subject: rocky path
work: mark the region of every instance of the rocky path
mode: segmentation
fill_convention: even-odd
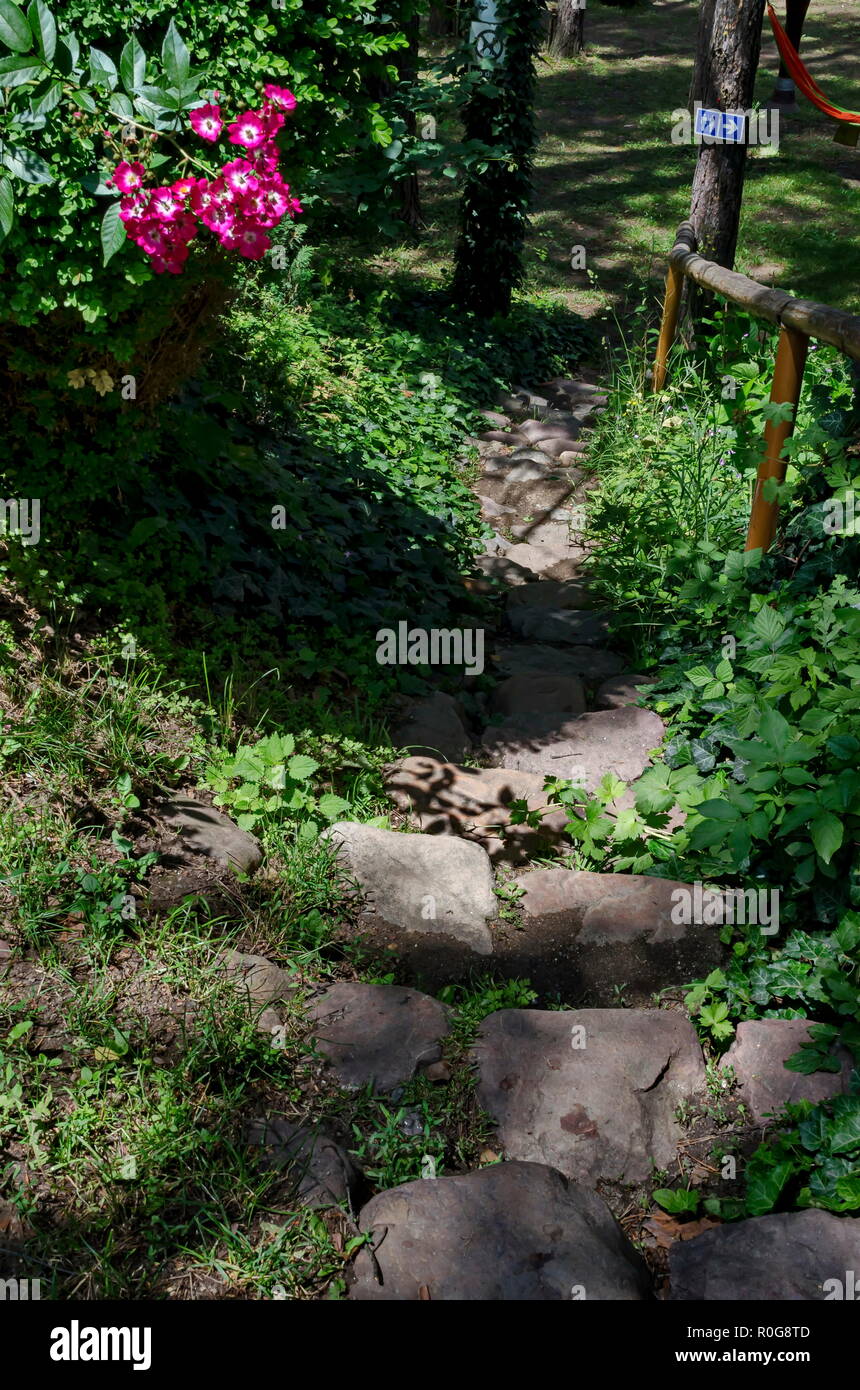
[[[609,644],[607,616],[590,602],[583,500],[596,481],[588,466],[587,429],[606,400],[594,382],[559,380],[506,398],[487,418],[476,490],[485,517],[497,528],[470,582],[499,595],[500,625],[491,635],[493,688],[463,701],[440,690],[406,708],[394,742],[409,753],[388,769],[387,788],[400,825],[393,831],[343,821],[329,830],[342,873],[355,889],[361,936],[382,961],[397,960],[403,985],[336,983],[317,996],[308,1013],[308,1032],[340,1087],[394,1094],[420,1070],[445,1085],[451,1072],[441,1057],[452,1013],[434,994],[481,973],[529,979],[548,1008],[501,1010],[484,1019],[470,1055],[480,1102],[494,1124],[503,1161],[457,1176],[423,1178],[379,1193],[362,1206],[363,1178],[355,1160],[329,1135],[263,1116],[251,1136],[278,1166],[295,1171],[297,1201],[317,1207],[349,1202],[359,1229],[372,1237],[355,1258],[350,1296],[361,1300],[462,1299],[817,1299],[826,1281],[860,1265],[860,1221],[816,1211],[759,1217],[730,1225],[701,1220],[670,1239],[669,1278],[658,1281],[617,1220],[619,1193],[648,1199],[660,1172],[674,1185],[695,1185],[720,1172],[706,1161],[716,1139],[731,1153],[733,1136],[715,1135],[690,1159],[690,1116],[704,1114],[722,1083],[717,1068],[709,1069],[678,988],[716,968],[723,956],[717,928],[673,920],[673,893],[684,885],[644,876],[576,871],[556,861],[567,846],[565,811],[546,807],[543,779],[550,774],[595,789],[607,772],[633,784],[656,756],[665,730],[659,716],[638,701],[644,681]],[[743,1022],[721,1068],[757,1137],[787,1100],[819,1100],[848,1087],[849,1072],[800,1076],[782,1065],[808,1036],[805,1020]],[[278,1031],[292,987],[287,973],[263,959],[231,953],[223,965],[247,990],[267,1031]],[[223,852],[236,863],[254,856],[222,816],[207,810],[208,821],[190,829],[217,853],[220,821],[228,836]],[[540,814],[521,824],[511,820],[515,801]],[[721,1196],[741,1195],[737,1170],[719,1190]],[[630,804],[630,788],[613,809]]]

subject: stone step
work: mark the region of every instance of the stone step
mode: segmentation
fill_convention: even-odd
[[[678,1106],[703,1100],[706,1088],[704,1059],[694,1028],[686,1017],[671,1011],[608,1008],[553,1011],[505,1009],[483,1020],[472,1055],[478,1069],[477,1099],[493,1120],[506,1158],[548,1164],[589,1188],[606,1181],[634,1184],[650,1181],[654,1168],[673,1168],[684,1132],[677,1118]]]
[[[543,1164],[511,1162],[490,1166],[471,1173],[407,1183],[375,1196],[360,1212],[359,1230],[373,1234],[370,1245],[362,1247],[356,1256],[350,1298],[360,1301],[500,1301],[641,1300],[651,1298],[649,1271],[599,1196],[567,1181],[561,1173]]]
[[[486,729],[482,739],[482,745],[492,765],[567,779],[593,792],[608,772],[625,782],[635,781],[650,763],[650,753],[660,745],[665,732],[663,723],[655,713],[636,706],[583,714],[573,719],[544,714],[522,715]]]
[[[377,1093],[389,1092],[411,1079],[419,1069],[437,1062],[441,1056],[440,1040],[450,1032],[450,1011],[437,1000],[415,990],[393,985],[379,985],[350,981],[337,983],[326,990],[308,1009],[308,1019],[315,1048],[326,1060],[339,1085],[346,1089],[357,1090],[371,1084]]]
[[[604,648],[578,645],[557,649],[540,643],[506,645],[498,649],[494,655],[493,661],[500,674],[513,675],[535,672],[581,677],[587,681],[598,683],[622,672],[626,663],[621,655]],[[516,547],[507,554],[515,554]]]
[[[689,1240],[675,1241],[669,1252],[671,1301],[813,1301],[856,1298],[853,1271],[860,1271],[860,1218],[837,1215],[820,1209],[768,1215],[717,1227]]]
[[[395,747],[408,749],[412,753],[427,753],[454,762],[463,761],[471,752],[471,741],[466,728],[463,709],[453,697],[443,692],[436,692],[431,695],[411,703],[393,731],[392,740]]]

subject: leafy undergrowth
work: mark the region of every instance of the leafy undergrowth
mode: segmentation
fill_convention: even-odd
[[[813,349],[783,486],[767,489],[781,504],[779,535],[768,556],[742,550],[764,420],[782,418],[786,409],[768,403],[772,343],[747,318],[720,314],[706,352],[697,361],[679,349],[669,389],[655,398],[644,391],[646,356],[620,359],[610,410],[600,420],[592,450],[602,487],[592,495],[589,526],[597,545],[593,580],[613,617],[616,635],[648,682],[642,694],[668,725],[661,756],[636,784],[634,804],[616,815],[608,809],[625,785],[609,777],[595,797],[564,784],[548,783],[548,800],[568,807],[578,866],[650,874],[701,886],[704,906],[719,888],[736,889],[734,919],[706,915],[728,949],[727,964],[690,988],[686,1005],[714,1056],[726,1050],[738,1021],[761,1018],[810,1018],[814,1040],[790,1061],[794,1071],[839,1071],[838,1044],[860,1061],[860,736],[860,552],[853,499],[860,494],[860,448],[852,387],[845,361],[829,349]],[[848,1096],[791,1113],[791,1130],[765,1143],[744,1168],[745,1197],[711,1201],[709,1213],[729,1218],[810,1205],[841,1212],[860,1209],[860,1085],[855,1068]]]

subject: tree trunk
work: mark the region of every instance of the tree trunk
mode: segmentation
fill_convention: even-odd
[[[552,57],[569,58],[577,56],[584,49],[584,31],[585,9],[579,0],[559,0],[556,9],[552,16],[549,33],[548,50]]]
[[[400,182],[400,204],[399,217],[411,231],[417,232],[425,225],[421,206],[419,181],[417,172],[410,172]],[[403,26],[409,42],[408,48],[398,50],[396,57],[399,82],[414,84],[418,71],[419,19],[417,15]],[[414,135],[417,128],[416,116],[413,110],[409,109],[405,113],[404,118],[410,135]]]
[[[760,49],[765,0],[704,0],[703,11],[712,10],[710,33],[700,31],[700,43],[694,80],[701,82],[701,102],[705,107],[726,110],[751,110]],[[703,144],[699,150],[693,185],[690,218],[697,234],[700,254],[728,268],[733,267],[739,225],[747,151],[746,144]]]
[[[705,69],[710,60],[711,35],[713,31],[716,0],[701,0],[698,22],[695,63],[688,100],[688,106],[692,112],[696,101],[702,102],[705,83]]]

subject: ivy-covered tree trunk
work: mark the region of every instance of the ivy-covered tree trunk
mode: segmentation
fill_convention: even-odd
[[[704,0],[703,11],[707,21],[700,28],[695,82],[699,84],[700,92],[693,95],[706,107],[726,111],[751,110],[760,49],[765,0]],[[694,177],[691,206],[691,219],[698,238],[700,254],[728,268],[733,266],[739,225],[747,152],[746,144],[703,144],[700,148]]]
[[[458,304],[483,317],[509,313],[512,292],[523,280],[523,250],[533,185],[535,59],[541,31],[541,0],[499,0],[497,39],[504,44],[502,59],[491,67],[485,61],[486,79],[479,77],[464,112],[465,141],[492,147],[486,160],[479,159],[467,177],[461,197],[461,231],[456,250],[452,293]]]
[[[559,0],[551,21],[548,48],[549,53],[555,57],[568,58],[576,56],[583,51],[584,43],[584,32],[585,10],[582,0]]]

